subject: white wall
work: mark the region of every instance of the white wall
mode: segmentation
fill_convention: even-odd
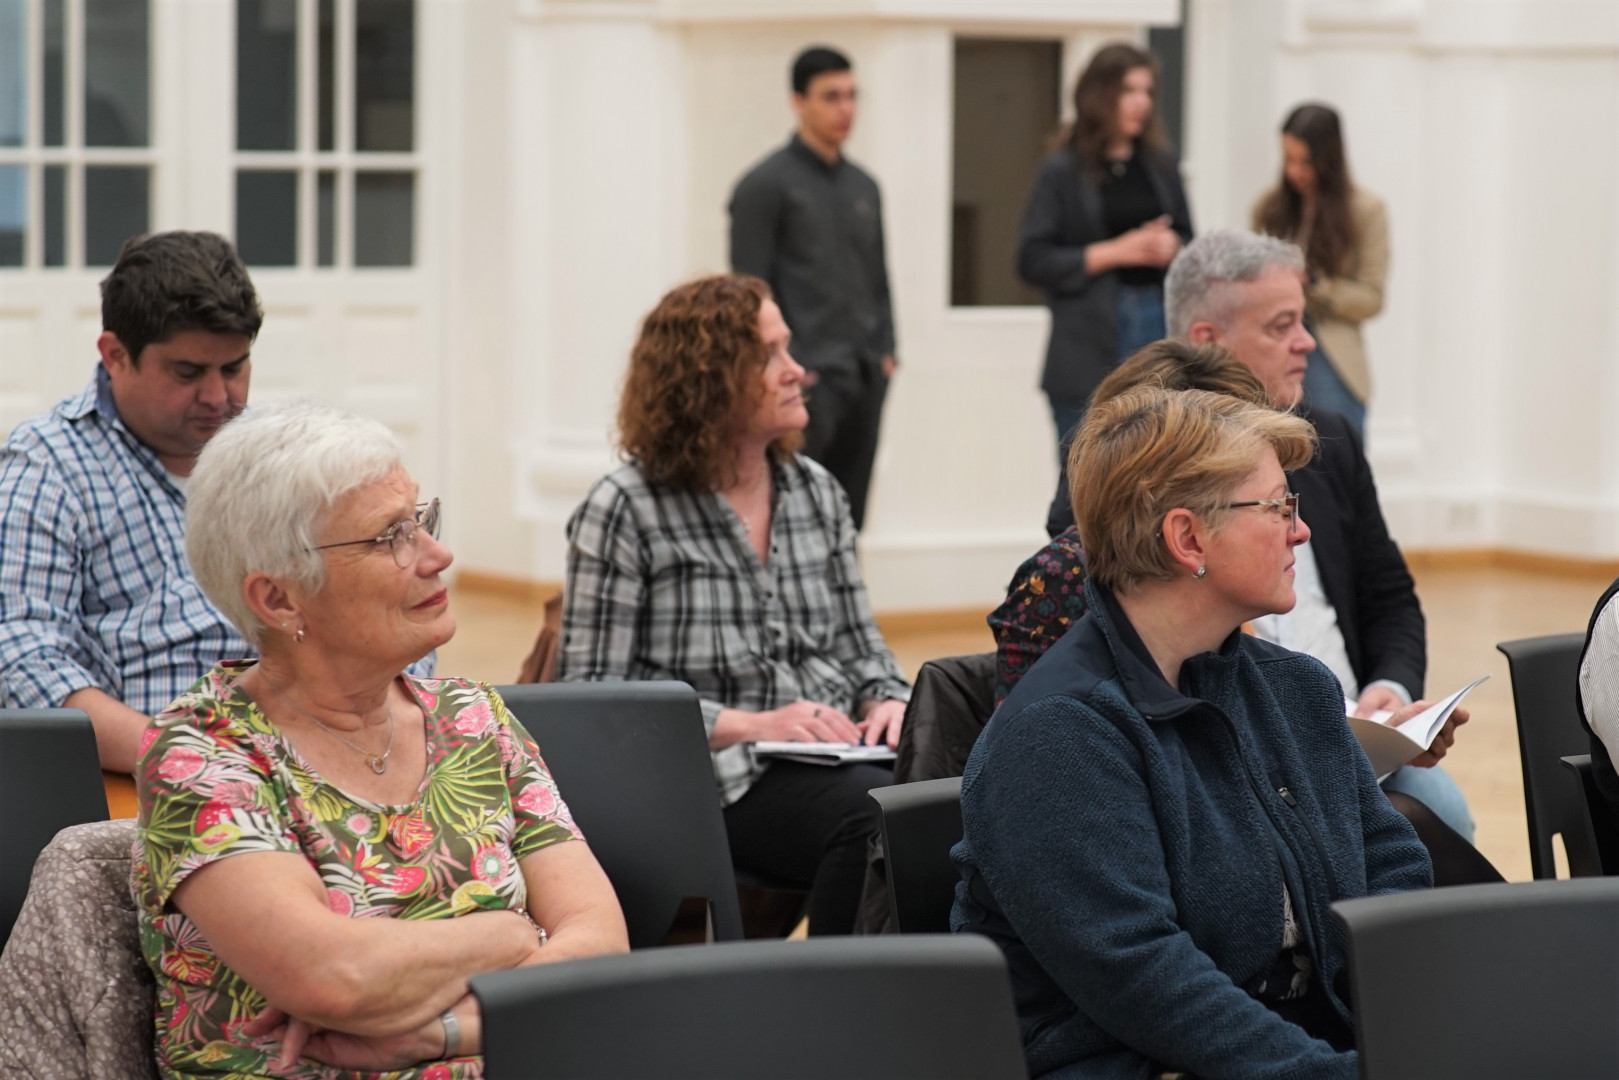
[[[556,579],[562,572],[561,526],[591,480],[611,463],[606,442],[619,380],[638,318],[673,282],[727,267],[725,205],[737,177],[786,141],[795,123],[788,105],[787,68],[795,52],[811,42],[832,43],[852,55],[862,86],[862,109],[848,152],[881,182],[902,369],[890,392],[862,553],[874,605],[884,610],[990,606],[999,598],[1012,569],[1044,539],[1041,525],[1055,479],[1053,434],[1037,381],[1047,327],[1043,308],[952,310],[948,304],[953,33],[1039,35],[1070,41],[1069,67],[1099,40],[1138,33],[1138,20],[1174,18],[1171,0],[1140,2],[946,3],[768,2],[741,4],[708,3],[536,5],[520,23],[517,35],[537,52],[518,72],[549,67],[551,99],[519,72],[513,99],[537,115],[519,125],[514,140],[538,171],[549,146],[545,181],[526,180],[522,202],[518,246],[546,254],[516,275],[553,299],[518,351],[533,366],[518,383],[527,411],[560,419],[518,431],[517,512],[535,525],[532,561],[497,568],[523,576]],[[593,214],[635,213],[634,244],[604,253],[594,245]],[[606,257],[613,273],[576,290],[558,283],[572,277],[582,286]]]
[[[1616,235],[1619,231],[1619,5],[1541,0],[1194,0],[1188,17],[1193,111],[1188,166],[1202,226],[1243,224],[1252,198],[1279,172],[1275,130],[1288,108],[1307,97],[1325,100],[1341,110],[1356,180],[1389,200],[1394,258],[1385,314],[1366,328],[1376,386],[1368,447],[1398,539],[1411,548],[1501,547],[1586,558],[1619,557],[1619,440],[1610,421],[1619,399],[1615,360]]]
[[[451,503],[447,529],[463,568],[541,581],[561,578],[564,521],[591,481],[614,464],[609,438],[618,384],[640,318],[672,283],[725,266],[725,201],[736,176],[787,138],[786,63],[802,44],[827,40],[851,52],[863,84],[862,113],[849,151],[883,183],[902,366],[890,398],[862,556],[876,606],[888,610],[986,606],[996,601],[1013,566],[1035,547],[1055,470],[1049,421],[1036,382],[1047,326],[1042,308],[951,310],[948,302],[953,34],[1062,37],[1067,84],[1095,44],[1177,15],[1171,0],[422,0],[422,267],[413,274],[258,272],[269,315],[257,362],[257,393],[317,392],[385,416],[412,438],[413,465]],[[1619,6],[1556,0],[1190,0],[1187,176],[1199,227],[1244,224],[1252,198],[1277,174],[1276,124],[1294,102],[1320,96],[1343,111],[1356,174],[1391,204],[1394,257],[1387,312],[1367,329],[1377,386],[1370,449],[1396,533],[1410,547],[1500,546],[1594,558],[1619,557],[1619,403],[1616,363],[1619,215]],[[156,0],[157,227],[230,226],[230,7],[213,0]],[[80,386],[89,373],[97,314],[94,272],[0,272],[0,429]]]

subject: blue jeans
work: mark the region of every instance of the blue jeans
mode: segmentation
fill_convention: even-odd
[[[1338,413],[1347,419],[1364,445],[1365,431],[1366,407],[1345,384],[1325,352],[1318,348],[1309,354],[1303,384],[1304,401],[1312,408]]]
[[[1117,289],[1117,319],[1118,337],[1117,362],[1121,363],[1140,349],[1167,336],[1163,292],[1161,285],[1119,285]]]
[[[1474,842],[1475,826],[1462,791],[1454,779],[1441,767],[1421,768],[1403,766],[1390,775],[1381,785],[1385,790],[1398,792],[1420,801],[1448,826],[1470,843]]]
[[[1119,285],[1116,308],[1118,337],[1115,364],[1121,363],[1141,348],[1167,336],[1161,285],[1133,286]],[[1057,435],[1059,467],[1063,465],[1072,434],[1084,417],[1089,401],[1073,402],[1048,399]]]
[[[1118,335],[1115,365],[1122,362],[1141,348],[1167,336],[1162,287],[1158,285],[1138,286],[1118,285],[1117,290],[1116,315]],[[1066,470],[1066,456],[1073,434],[1083,419],[1089,401],[1071,402],[1049,398],[1049,403],[1056,433],[1059,474],[1056,492],[1048,509],[1047,529],[1053,537],[1073,523]]]

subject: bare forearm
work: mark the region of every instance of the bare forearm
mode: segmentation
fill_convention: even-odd
[[[63,703],[64,707],[82,710],[90,717],[94,730],[101,767],[108,771],[130,774],[134,772],[140,739],[151,718],[131,708],[98,688],[85,688],[70,694]]]
[[[467,978],[480,972],[515,967],[531,961],[538,945],[531,928],[515,914],[488,912],[452,919],[420,920],[350,920],[354,934],[321,978],[334,992],[316,1000],[314,1009],[291,1003],[272,1002],[321,1027],[366,1036],[388,1036],[410,1031],[434,1018],[468,994]]]
[[[751,741],[757,738],[755,732],[760,714],[737,709],[726,708],[720,712],[709,738],[709,746],[711,750],[717,751],[740,742]]]

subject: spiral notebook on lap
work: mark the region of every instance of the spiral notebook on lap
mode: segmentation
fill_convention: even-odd
[[[755,757],[762,759],[780,759],[827,766],[864,762],[879,763],[894,762],[897,752],[885,745],[872,746],[843,743],[819,743],[780,741],[761,741],[751,744]]]

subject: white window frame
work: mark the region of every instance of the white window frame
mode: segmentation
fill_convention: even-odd
[[[319,113],[319,0],[297,0],[297,84],[296,149],[289,151],[246,151],[237,149],[241,137],[232,123],[229,199],[232,235],[237,224],[236,176],[239,171],[297,171],[298,183],[297,261],[292,265],[248,266],[252,272],[302,270],[329,273],[414,270],[422,264],[423,185],[422,126],[422,2],[413,0],[412,115],[412,152],[355,151],[356,0],[334,0],[334,149],[317,150]],[[354,179],[356,172],[410,172],[413,176],[411,261],[407,265],[387,267],[357,267],[353,265],[354,213]],[[333,265],[318,266],[318,173],[335,171]],[[236,55],[238,2],[231,0],[231,88],[234,95],[239,59]]]
[[[24,62],[24,93],[27,106],[25,139],[22,147],[0,147],[0,166],[25,166],[27,193],[23,265],[0,267],[0,273],[79,271],[91,265],[85,261],[85,166],[134,166],[148,169],[148,225],[155,227],[161,178],[161,110],[157,107],[158,21],[157,0],[148,2],[148,144],[144,147],[84,147],[85,0],[64,0],[64,45],[63,68],[64,146],[43,146],[44,94],[44,0],[23,0],[27,50]],[[45,224],[43,179],[46,166],[66,166],[63,265],[44,265]]]

